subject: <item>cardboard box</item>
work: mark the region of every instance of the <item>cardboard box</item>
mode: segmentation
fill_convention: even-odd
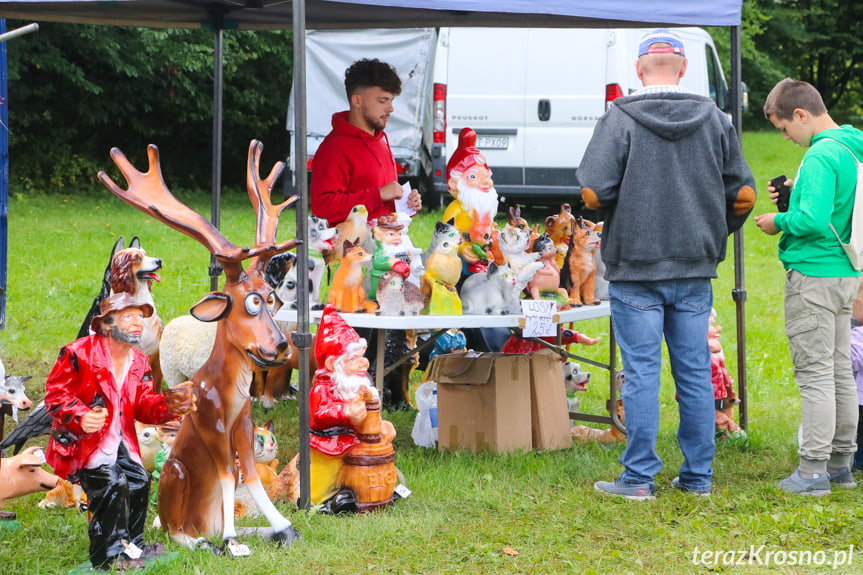
[[[565,449],[571,446],[571,428],[563,378],[562,363],[558,355],[547,352],[540,351],[528,354],[530,361],[530,384],[532,431],[532,445],[534,449],[541,450]]]
[[[497,451],[530,450],[532,446],[530,398],[530,359],[527,355],[492,353],[465,352],[439,356],[434,359],[429,377],[438,384],[438,410],[439,450],[465,449],[475,451],[486,449]]]

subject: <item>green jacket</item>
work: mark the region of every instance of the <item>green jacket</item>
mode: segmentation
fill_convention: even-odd
[[[828,138],[842,142],[854,151],[858,159],[863,160],[863,133],[849,125],[844,125],[837,129],[824,130],[815,136],[799,167],[790,199],[789,212],[777,214],[773,223],[783,233],[779,243],[779,258],[786,270],[792,269],[811,277],[852,277],[861,275],[852,266],[830,227],[831,222],[841,238],[847,242],[851,234],[851,223],[856,187],[856,164],[848,151],[838,143],[824,140]]]

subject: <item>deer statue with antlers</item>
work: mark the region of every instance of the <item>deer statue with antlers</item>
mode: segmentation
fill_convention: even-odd
[[[286,164],[278,161],[265,181],[260,178],[259,165],[263,144],[253,139],[248,152],[247,187],[257,218],[255,245],[251,248],[234,246],[210,222],[175,198],[168,189],[161,174],[158,147],[148,146],[149,170],[145,173],[138,171],[118,148],[113,148],[110,154],[127,182],[128,190],[120,189],[104,171],[98,174],[102,183],[122,200],[204,245],[223,267],[226,277],[222,291],[211,292],[191,308],[190,313],[203,322],[218,322],[213,350],[207,361],[191,378],[197,399],[197,411],[185,416],[169,457],[162,469],[158,490],[158,511],[163,529],[169,530],[174,541],[193,547],[221,531],[224,543],[234,555],[248,554],[248,548],[238,543],[234,515],[234,504],[238,473],[235,457],[255,503],[271,524],[271,529],[260,529],[261,534],[283,544],[291,544],[299,535],[289,520],[280,514],[266,494],[255,467],[250,399],[250,388],[253,370],[277,366],[289,359],[289,343],[272,318],[278,304],[274,291],[264,280],[264,271],[270,258],[297,245],[296,239],[275,243],[280,212],[293,203],[296,196],[276,206],[271,203],[271,190]],[[251,259],[245,270],[242,262]]]

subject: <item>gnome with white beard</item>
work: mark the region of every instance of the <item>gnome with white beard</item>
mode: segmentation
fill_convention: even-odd
[[[446,222],[454,218],[457,229],[464,234],[470,232],[475,212],[477,218],[493,222],[498,206],[498,196],[493,183],[491,170],[488,166],[485,158],[476,146],[477,136],[474,130],[466,127],[460,131],[458,147],[448,161],[446,169],[449,191],[455,199],[446,208],[442,221]]]
[[[391,422],[379,419],[379,395],[366,374],[370,362],[364,357],[367,344],[337,313],[332,303],[325,307],[317,335],[315,354],[319,368],[315,374],[315,381],[310,393],[310,461],[311,475],[310,500],[312,504],[326,503],[332,512],[357,508],[355,496],[343,488],[345,458],[371,434],[366,431],[373,419],[379,428],[378,439],[392,451],[391,442],[396,433]],[[369,406],[377,404],[378,413],[373,413]]]

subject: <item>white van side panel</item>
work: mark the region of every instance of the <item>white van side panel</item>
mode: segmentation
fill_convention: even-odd
[[[447,59],[447,120],[446,147],[450,155],[458,146],[458,131],[465,127],[471,127],[478,133],[479,145],[496,174],[495,179],[507,180],[511,176],[521,180],[521,168],[524,164],[524,90],[527,61],[526,48],[529,30],[520,28],[508,29],[455,29],[449,29]],[[499,145],[505,139],[505,149],[487,148],[486,143]],[[519,173],[507,175],[505,167],[513,167]],[[499,133],[502,128],[506,134]]]
[[[525,128],[525,183],[529,185],[571,185],[574,175],[574,159],[582,156],[598,119],[605,111],[605,90],[607,46],[609,31],[602,29],[586,29],[574,31],[563,29],[530,29],[528,37],[524,108]]]

